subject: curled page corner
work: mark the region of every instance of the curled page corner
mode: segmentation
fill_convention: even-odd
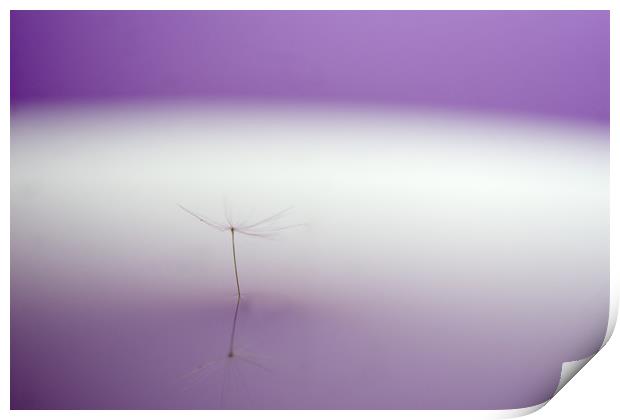
[[[592,355],[585,358],[573,361],[565,362],[562,364],[562,368],[558,385],[555,390],[553,396],[554,396],[576,375],[594,356],[596,353]]]
[[[608,323],[604,339],[598,350],[593,354],[587,357],[578,360],[570,361],[563,363],[558,385],[552,397],[556,395],[588,362],[607,344],[615,329],[618,313],[618,297],[616,283],[612,280],[610,283],[610,302]]]
[[[528,407],[517,409],[499,410],[495,412],[494,418],[498,419],[515,418],[525,416],[533,413],[541,409],[580,371],[596,354],[596,353],[585,358],[573,361],[565,362],[562,365],[559,382],[552,396],[544,402]]]
[[[599,349],[593,354],[587,357],[580,359],[563,363],[558,384],[552,396],[547,400],[539,404],[528,407],[517,409],[501,410],[497,410],[495,418],[512,418],[521,417],[537,411],[546,405],[587,363],[594,358],[603,347],[607,344],[615,329],[618,315],[618,297],[617,288],[614,280],[610,280],[610,303],[608,323],[605,336]]]
[[[499,411],[495,417],[500,419],[515,418],[524,416],[528,415],[537,411],[547,404],[548,400],[538,404],[528,407],[516,409],[504,410]]]

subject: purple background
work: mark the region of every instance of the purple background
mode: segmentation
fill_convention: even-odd
[[[206,361],[219,358],[228,338],[233,300],[214,285],[230,285],[229,254],[222,258],[224,269],[203,275],[218,247],[202,248],[194,224],[174,206],[186,185],[178,181],[194,156],[201,170],[211,156],[186,139],[192,131],[160,115],[135,128],[100,112],[91,123],[72,119],[49,125],[57,105],[185,100],[279,102],[347,105],[382,104],[522,115],[598,124],[603,134],[578,136],[585,153],[555,145],[542,153],[551,164],[535,166],[541,180],[552,183],[566,159],[581,163],[605,161],[606,129],[609,119],[609,13],[605,11],[547,12],[11,12],[11,111],[49,104],[42,114],[12,114],[11,401],[12,409],[123,408],[379,408],[477,409],[516,408],[540,403],[553,395],[563,362],[590,355],[601,345],[608,313],[608,240],[605,227],[607,187],[584,176],[588,200],[564,184],[537,200],[515,190],[534,219],[522,234],[524,242],[536,241],[557,253],[557,259],[521,266],[520,257],[536,257],[536,252],[524,245],[519,251],[510,240],[495,248],[508,259],[492,263],[540,285],[510,289],[498,281],[479,287],[453,287],[477,280],[475,269],[454,277],[418,273],[404,307],[391,294],[381,295],[383,282],[366,282],[373,305],[362,306],[354,297],[331,308],[325,287],[317,300],[308,299],[293,287],[280,297],[265,285],[271,280],[311,288],[316,275],[293,264],[260,264],[252,285],[240,311],[239,336],[256,354],[270,356],[275,375],[246,365],[221,367],[186,390],[179,376]],[[473,147],[478,132],[464,130],[466,152],[442,161],[429,159],[430,167],[443,163],[446,180],[459,179],[458,163],[471,172],[471,156],[499,156],[483,162],[490,175],[499,173],[498,184],[510,180],[501,169],[507,158],[488,145]],[[494,225],[479,215],[480,225],[468,224],[467,195],[462,206],[438,207],[455,225],[482,231]],[[219,120],[200,113],[199,145],[228,144],[228,137],[208,129]],[[505,209],[505,222],[495,225],[510,231],[516,204],[489,194],[489,203],[477,202],[484,210]],[[230,401],[218,402],[219,387],[231,372],[238,374]],[[596,274],[572,269],[571,251],[597,266]],[[159,129],[173,143],[172,154],[152,139]],[[569,270],[570,276],[545,277],[541,265]],[[260,124],[257,129],[246,121],[252,141],[271,132]],[[447,265],[452,267],[460,248],[445,246]],[[139,201],[146,190],[159,188],[157,202]],[[352,127],[347,127],[330,137],[332,144],[345,140]],[[387,130],[373,137],[389,147],[394,133]],[[432,239],[454,241],[442,228],[444,219]],[[263,249],[240,244],[245,259]],[[596,210],[589,218],[576,216],[586,203]],[[456,187],[438,198],[460,198]],[[199,293],[188,287],[194,277],[200,279]],[[377,156],[369,153],[352,160],[369,162]],[[210,178],[196,176],[197,191]],[[454,121],[441,120],[432,124],[453,127]],[[279,127],[287,115],[281,114],[271,126]],[[299,134],[311,131],[312,123],[300,126]],[[74,193],[80,196],[77,208],[71,205]],[[538,218],[544,228],[532,235]],[[132,164],[120,164],[140,151]],[[483,138],[497,140],[501,132]]]
[[[589,120],[607,124],[609,119],[609,13],[605,11],[555,11],[389,12],[259,11],[237,12],[155,11],[151,12],[15,11],[11,15],[11,95],[13,106],[49,101],[242,98],[353,103],[381,103],[482,110]]]

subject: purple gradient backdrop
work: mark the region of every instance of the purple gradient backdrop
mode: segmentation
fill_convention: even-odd
[[[516,408],[539,403],[553,395],[563,361],[586,356],[598,348],[605,332],[608,297],[606,264],[597,265],[598,271],[546,278],[536,265],[526,279],[541,285],[510,290],[500,283],[451,294],[422,276],[415,278],[433,290],[426,295],[416,288],[406,307],[395,303],[400,291],[392,289],[383,296],[369,292],[376,306],[358,310],[360,303],[353,298],[334,309],[324,299],[312,300],[294,290],[282,297],[263,289],[251,292],[241,308],[240,336],[258,354],[270,356],[276,375],[252,367],[237,370],[239,384],[230,402],[216,401],[227,367],[186,390],[178,377],[204,361],[219,358],[228,338],[233,301],[214,286],[230,278],[230,267],[206,277],[201,292],[186,287],[189,272],[204,270],[206,247],[194,259],[186,257],[186,241],[196,229],[177,209],[167,209],[182,188],[165,164],[157,168],[164,181],[150,174],[148,181],[130,181],[148,165],[153,132],[128,129],[104,117],[73,137],[113,155],[113,159],[59,144],[84,122],[73,119],[51,137],[52,130],[37,131],[60,114],[14,113],[12,121],[12,154],[11,359],[11,405],[13,409],[65,408],[381,408],[476,409]],[[609,122],[609,13],[604,11],[548,12],[65,12],[12,11],[11,16],[11,103],[13,112],[44,104],[57,111],[63,104],[184,101],[252,100],[259,104],[271,102],[347,105],[381,104],[531,116],[606,126]],[[586,249],[602,261],[607,259],[605,229],[590,229],[593,219],[570,225],[571,240],[553,238],[554,230],[538,232],[561,257],[549,266],[563,265],[566,249]],[[158,217],[152,230],[144,230],[143,209],[151,209],[137,199],[119,200],[118,190],[138,194],[161,187],[164,192],[157,209],[175,223],[166,231]],[[291,264],[271,266],[274,278],[296,273],[295,281],[310,286],[315,275]],[[133,135],[149,144],[144,155],[128,166],[117,163],[134,148],[128,139]],[[605,153],[601,133],[579,139],[597,159]],[[567,206],[562,202],[545,211],[534,205],[533,216],[561,220]],[[102,212],[95,228],[79,224],[80,217],[95,215],[90,205]],[[178,145],[187,145],[183,126],[177,132],[160,129]],[[179,245],[166,237],[182,230],[177,219],[190,226]],[[81,185],[79,206],[71,209],[66,194]],[[536,174],[548,182],[557,169],[551,164]],[[447,285],[476,275],[468,272],[445,279]],[[192,149],[174,168],[183,168],[197,150]],[[124,251],[128,236],[139,243],[132,252]],[[162,290],[139,290],[140,279]],[[65,184],[49,183],[67,169]],[[469,153],[484,156],[490,149],[479,146]],[[119,130],[97,138],[95,131],[107,132],[108,124]],[[170,126],[169,114],[156,119],[164,127]],[[93,159],[93,165],[81,173],[75,168]],[[116,167],[126,185],[109,175]],[[42,154],[44,143],[60,155]],[[93,260],[80,259],[80,250],[92,253]],[[580,163],[589,154],[568,154]],[[228,139],[216,131],[212,144]],[[390,283],[378,275],[377,290]],[[448,179],[460,177],[452,164]],[[390,145],[382,130],[376,138]],[[567,196],[581,201],[583,197],[571,191]],[[203,135],[216,119],[197,131]],[[505,249],[512,259],[514,243]],[[584,236],[573,233],[584,227]]]
[[[14,11],[11,15],[11,98],[14,106],[40,102],[177,98],[252,98],[303,101],[381,103],[460,108],[590,120],[607,124],[609,117],[609,13],[605,11],[553,11],[389,12],[350,11],[332,12],[255,11],[239,12],[154,11],[150,12]]]

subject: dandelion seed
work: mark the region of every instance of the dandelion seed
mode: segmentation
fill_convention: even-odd
[[[280,225],[275,224],[282,219],[291,209],[290,207],[260,220],[253,222],[244,222],[237,224],[233,221],[233,215],[225,203],[225,213],[226,223],[220,223],[200,214],[194,212],[179,204],[180,208],[203,223],[216,230],[224,232],[229,230],[231,235],[232,254],[234,271],[237,293],[237,298],[231,331],[227,356],[231,358],[235,356],[235,336],[237,327],[241,295],[236,250],[235,234],[238,233],[249,236],[264,238],[270,238],[285,230],[298,227],[304,226],[304,224]]]
[[[224,232],[230,230],[231,239],[233,263],[237,292],[237,297],[241,296],[237,261],[235,235],[237,233],[252,237],[267,238],[271,238],[285,230],[304,226],[304,224],[278,225],[276,223],[289,213],[292,208],[290,207],[258,221],[249,223],[246,221],[238,224],[233,221],[232,214],[226,205],[225,213],[226,223],[220,223],[188,209],[180,204],[177,204],[180,208],[203,223],[216,230]]]

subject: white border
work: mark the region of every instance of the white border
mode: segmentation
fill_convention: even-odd
[[[37,10],[70,9],[93,10],[138,10],[142,9],[183,10],[209,9],[216,10],[252,9],[325,10],[351,9],[416,10],[611,10],[611,116],[618,115],[618,88],[613,76],[618,72],[616,45],[618,19],[611,0],[565,0],[560,2],[556,0],[489,0],[465,1],[461,0],[409,1],[388,0],[378,1],[359,0],[355,1],[338,0],[290,1],[275,0],[267,1],[235,0],[219,1],[179,0],[175,1],[153,0],[146,2],[135,0],[93,0],[89,1],[69,0],[48,1],[44,0],[2,1],[3,13],[0,18],[0,63],[0,77],[3,82],[1,112],[0,172],[3,179],[1,185],[3,197],[10,197],[10,69],[8,64],[10,57],[10,10]],[[349,415],[364,418],[372,416],[435,418],[493,418],[524,415],[537,410],[542,405],[518,410],[490,411],[395,411],[327,412],[320,415],[335,416]],[[2,233],[3,238],[0,265],[3,271],[5,308],[0,325],[2,337],[10,337],[10,200],[0,200],[0,210],[3,216]],[[620,148],[616,145],[618,124],[617,118],[611,118],[610,224],[611,234],[610,252],[612,256],[618,256],[618,218],[613,216],[620,213],[617,190],[619,172],[616,168],[619,161]],[[183,416],[201,418],[206,415],[227,418],[240,416],[240,411],[205,411],[114,411],[113,416],[121,418],[167,418]],[[609,340],[616,321],[618,308],[618,283],[619,273],[617,258],[611,258],[611,294],[610,321],[605,341]],[[4,411],[9,409],[10,377],[10,349],[7,340],[0,350],[3,363],[3,379],[0,383]],[[43,412],[13,411],[11,415],[27,418],[43,416],[59,418],[84,417],[85,413],[80,411],[47,411]],[[317,412],[251,411],[252,419],[285,417],[308,418],[317,416]],[[89,411],[88,416],[96,417],[113,415],[105,411]],[[614,413],[608,413],[612,419],[617,416],[618,406],[616,402]],[[568,367],[579,365],[578,361]],[[608,387],[614,382],[608,381]]]

